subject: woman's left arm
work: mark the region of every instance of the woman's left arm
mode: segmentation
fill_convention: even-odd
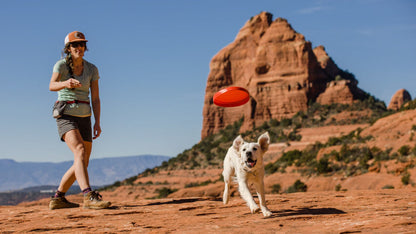
[[[91,95],[92,107],[94,115],[95,121],[93,129],[93,139],[95,139],[99,137],[101,133],[100,120],[100,113],[101,109],[99,93],[99,87],[98,80],[95,80],[91,82],[90,90],[91,88]]]

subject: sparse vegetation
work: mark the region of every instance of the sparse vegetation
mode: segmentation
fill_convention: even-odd
[[[274,194],[277,194],[281,192],[281,188],[282,189],[280,184],[276,184],[272,185],[272,191],[270,191]]]
[[[297,180],[296,179],[295,183],[286,190],[286,193],[304,192],[308,191],[307,190],[307,185],[302,182],[303,181]]]
[[[191,183],[185,185],[185,188],[196,187],[205,186],[209,184],[214,183],[210,180],[205,181],[200,183],[195,182]]]
[[[203,139],[191,148],[184,151],[168,161],[163,162],[161,166],[146,170],[138,177],[145,177],[157,173],[161,170],[193,169],[214,168],[221,168],[224,157],[233,140],[240,134],[248,141],[256,141],[258,136],[267,130],[271,138],[271,143],[285,142],[288,146],[290,141],[300,141],[302,137],[299,130],[306,127],[316,127],[330,125],[338,125],[364,123],[373,123],[378,119],[396,112],[386,110],[385,104],[366,93],[366,98],[351,105],[338,104],[326,105],[311,102],[308,106],[308,110],[299,112],[290,118],[272,119],[244,133],[239,133],[244,119],[227,126],[216,134],[211,135]],[[312,175],[332,175],[338,173],[344,176],[350,176],[367,173],[370,167],[383,161],[395,159],[401,162],[409,161],[412,155],[416,158],[416,147],[402,146],[396,153],[390,149],[382,150],[376,147],[369,148],[366,143],[372,140],[374,136],[361,136],[362,129],[358,129],[339,137],[332,137],[325,143],[316,142],[303,150],[295,150],[284,152],[280,158],[274,162],[265,165],[266,174],[281,173],[286,173],[287,166],[305,176]],[[123,185],[133,185],[138,176],[134,176],[123,181],[115,183],[105,189],[113,188]],[[317,157],[321,149],[340,145],[340,149],[331,152]],[[201,186],[214,182],[206,181],[201,183],[188,183],[185,187]],[[349,118],[338,118],[337,115],[345,111],[350,112]],[[272,187],[273,192],[280,192],[281,188],[277,187]],[[416,125],[412,125],[410,132],[416,131]],[[346,79],[342,75],[339,79]],[[406,176],[402,181],[406,182]]]
[[[411,184],[410,183],[410,173],[406,172],[405,172],[402,177],[401,180],[401,182],[405,185]]]
[[[394,189],[394,186],[392,185],[386,185],[381,188],[383,189]]]
[[[410,153],[410,147],[407,145],[402,146],[400,149],[399,147],[398,153],[399,151],[400,155],[404,156],[408,156]]]
[[[165,187],[164,187],[160,189],[156,189],[156,191],[158,194],[159,195],[150,199],[155,199],[166,198],[168,195],[177,191],[177,189],[173,189]]]
[[[341,191],[342,186],[340,185],[342,184],[337,184],[335,187],[335,191]]]
[[[406,103],[401,107],[399,111],[403,111],[407,110],[416,109],[416,99],[415,99],[413,100],[412,100]]]

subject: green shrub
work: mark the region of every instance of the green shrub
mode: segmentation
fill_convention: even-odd
[[[410,182],[410,173],[406,172],[405,172],[401,179],[401,181],[404,185],[408,185]]]
[[[412,100],[407,102],[403,105],[402,106],[400,109],[400,111],[415,109],[416,109],[416,99]]]
[[[340,191],[342,186],[340,185],[342,184],[337,184],[335,187],[335,191]]]
[[[321,158],[318,162],[316,166],[316,172],[317,170],[318,174],[322,174],[327,173],[332,171],[333,170],[329,167],[329,163],[328,159],[324,158]]]
[[[286,162],[288,166],[291,166],[295,161],[300,159],[302,155],[302,152],[298,150],[294,150],[286,152],[285,152],[279,160],[281,162]]]
[[[165,187],[164,187],[160,189],[156,189],[156,191],[159,195],[156,197],[154,197],[158,199],[161,198],[166,198],[168,195],[177,191],[177,189],[173,189],[173,190],[169,188]]]
[[[400,147],[398,151],[402,156],[408,156],[410,153],[410,147],[407,145],[403,145],[405,146]]]
[[[287,189],[287,193],[304,192],[308,191],[307,190],[307,185],[300,181],[301,180],[296,180],[294,184]]]
[[[268,174],[272,174],[278,171],[279,169],[279,165],[278,167],[277,163],[267,163],[269,164],[265,165],[265,173]]]
[[[386,149],[388,150],[383,151],[379,148],[377,147],[373,147],[372,146],[371,151],[373,155],[375,160],[378,161],[386,161],[390,159],[390,153],[392,149],[393,148]]]
[[[290,126],[292,124],[292,120],[287,118],[285,118],[280,121],[280,126],[285,128],[286,127]]]
[[[381,188],[383,189],[394,189],[394,186],[392,185],[386,185]]]
[[[185,188],[196,187],[205,186],[209,184],[214,183],[210,180],[208,180],[200,183],[196,182],[192,182],[188,184],[185,185]]]
[[[281,189],[281,185],[279,184],[276,184],[272,185],[272,191],[270,191],[274,194],[276,194],[280,193]]]

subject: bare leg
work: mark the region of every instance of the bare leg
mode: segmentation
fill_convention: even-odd
[[[75,129],[68,132],[64,135],[64,139],[70,149],[74,154],[74,164],[67,171],[62,178],[60,185],[58,188],[59,191],[64,192],[68,191],[72,184],[77,180],[81,190],[85,189],[90,187],[88,173],[87,169],[91,152],[92,143],[83,141],[78,129]]]

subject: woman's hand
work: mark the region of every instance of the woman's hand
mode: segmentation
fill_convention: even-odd
[[[100,135],[102,131],[99,123],[96,122],[94,125],[93,130],[93,139],[97,139]]]
[[[73,78],[71,78],[69,79],[65,81],[64,80],[65,86],[66,88],[70,89],[74,88],[78,88],[82,86],[80,82],[77,80]]]

